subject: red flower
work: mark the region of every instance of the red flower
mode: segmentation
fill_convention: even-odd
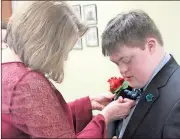
[[[124,81],[124,78],[120,78],[119,76],[119,78],[115,77],[111,77],[108,81],[110,85],[110,92],[112,92],[113,93],[118,87],[119,89],[120,85],[121,87]]]

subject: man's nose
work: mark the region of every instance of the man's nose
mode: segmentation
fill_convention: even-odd
[[[125,65],[119,65],[119,68],[121,75],[126,75],[124,74],[128,71],[128,67]]]

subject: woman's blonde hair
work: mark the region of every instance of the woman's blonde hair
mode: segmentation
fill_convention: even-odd
[[[26,2],[16,11],[14,13],[10,19],[7,29],[7,35],[6,39],[9,46],[20,58],[22,62],[33,70],[35,70],[47,75],[52,79],[57,82],[62,82],[64,75],[64,63],[65,59],[68,55],[69,51],[72,49],[78,38],[82,36],[88,29],[75,15],[72,9],[66,2],[62,1],[36,1],[32,2]]]

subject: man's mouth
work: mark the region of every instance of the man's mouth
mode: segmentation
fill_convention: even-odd
[[[134,77],[132,76],[128,76],[124,77],[125,81],[126,79],[127,81],[132,79]]]

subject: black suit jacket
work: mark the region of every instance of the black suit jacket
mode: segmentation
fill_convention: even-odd
[[[153,79],[147,88],[136,107],[132,116],[128,124],[123,136],[123,139],[132,138],[138,139],[142,138],[146,139],[155,138],[153,139],[168,138],[170,139],[175,138],[180,138],[180,67],[174,59],[172,56],[171,58],[167,64],[163,67]],[[148,94],[153,94],[154,98],[153,97],[153,101],[149,102],[146,101],[146,95]]]

